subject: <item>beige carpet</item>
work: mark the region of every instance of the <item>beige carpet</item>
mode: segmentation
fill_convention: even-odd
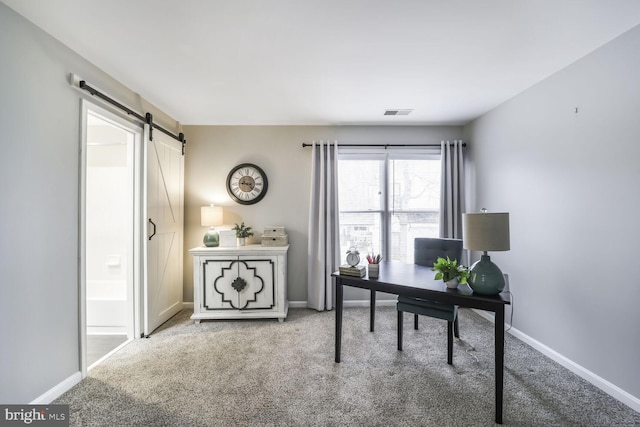
[[[197,325],[189,320],[190,312],[184,310],[149,338],[135,341],[91,371],[88,378],[53,403],[70,405],[71,425],[78,426],[464,426],[494,426],[493,325],[471,311],[461,309],[460,336],[454,346],[454,366],[446,365],[446,321],[421,317],[421,330],[413,331],[412,316],[405,315],[404,352],[396,351],[396,313],[392,306],[377,309],[376,332],[368,331],[368,308],[346,308],[344,312],[342,363],[334,363],[334,312],[321,313],[304,309],[292,309],[284,324],[273,320],[207,321]],[[640,426],[640,415],[511,336],[506,336],[504,425],[531,426]]]

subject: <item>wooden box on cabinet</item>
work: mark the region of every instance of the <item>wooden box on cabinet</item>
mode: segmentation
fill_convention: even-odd
[[[281,323],[287,317],[288,308],[286,275],[287,269],[287,253],[289,246],[277,247],[266,247],[259,245],[249,245],[232,248],[224,247],[200,247],[189,250],[194,260],[194,314],[190,317],[198,323],[203,319],[277,318]]]

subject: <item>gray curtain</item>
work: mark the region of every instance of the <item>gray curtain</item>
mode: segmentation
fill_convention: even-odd
[[[308,286],[307,307],[320,311],[333,309],[334,303],[333,281],[331,274],[338,269],[340,260],[339,237],[338,179],[338,141],[331,142],[313,141],[312,148],[311,191],[308,240]]]
[[[462,141],[441,141],[441,160],[442,164],[441,173],[441,195],[440,218],[440,237],[447,238],[462,238],[462,217],[461,215],[465,208],[464,203],[465,199],[464,192],[464,174],[463,151]]]

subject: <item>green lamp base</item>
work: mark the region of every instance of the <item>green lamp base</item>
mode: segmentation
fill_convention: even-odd
[[[488,255],[482,255],[480,260],[475,263],[470,269],[470,276],[468,280],[469,285],[474,292],[475,293],[486,295],[496,295],[503,291],[505,284],[505,280],[503,274],[496,264],[493,263]]]
[[[206,247],[218,247],[220,238],[218,231],[214,229],[216,228],[211,227],[205,235],[204,234],[203,242]]]

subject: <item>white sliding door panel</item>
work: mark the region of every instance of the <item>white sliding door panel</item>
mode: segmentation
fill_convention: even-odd
[[[152,142],[148,140],[146,154],[147,178],[147,226],[148,233],[146,253],[147,263],[147,273],[145,283],[145,321],[144,334],[148,335],[159,326],[181,310],[183,306],[183,284],[182,280],[183,262],[183,239],[184,161],[181,142],[154,130]]]

